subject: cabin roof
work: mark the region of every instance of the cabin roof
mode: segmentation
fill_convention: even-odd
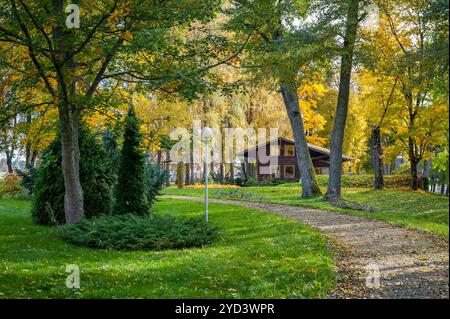
[[[310,151],[312,151],[311,150],[324,155],[330,156],[330,150],[316,145],[311,143],[308,143],[308,147]],[[242,152],[237,155],[239,156],[243,156],[247,155],[250,151],[255,151],[260,147],[266,146],[274,141],[274,139],[262,144],[260,144],[251,148],[247,149],[246,149]],[[279,137],[278,140],[278,145],[280,145],[281,141],[286,141],[284,142],[295,144],[295,141],[292,139],[284,137]],[[349,161],[353,160],[353,158],[345,155],[343,155],[342,158],[343,161]]]

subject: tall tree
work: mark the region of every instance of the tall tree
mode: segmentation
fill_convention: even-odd
[[[308,147],[298,93],[298,89],[306,78],[308,73],[303,72],[308,65],[312,68],[312,62],[317,60],[317,53],[320,47],[319,42],[325,41],[313,26],[308,25],[306,18],[308,10],[309,1],[297,1],[293,0],[275,1],[260,0],[255,2],[246,0],[233,1],[231,8],[227,11],[231,18],[228,24],[229,30],[234,32],[239,38],[247,37],[247,43],[244,57],[239,66],[246,70],[250,70],[253,74],[253,80],[265,84],[269,83],[270,88],[280,91],[283,98],[285,109],[290,122],[295,142],[297,160],[302,182],[302,197],[312,197],[321,193],[315,177],[315,173]]]
[[[351,78],[353,63],[354,50],[358,31],[360,0],[349,0],[348,3],[344,41],[342,50],[339,89],[337,105],[334,120],[333,130],[330,139],[330,171],[327,192],[325,196],[325,200],[335,201],[340,199],[341,195],[342,156],[343,152],[344,135],[348,112]]]
[[[444,80],[441,74],[448,74],[448,57],[442,55],[442,45],[448,49],[448,34],[446,40],[440,29],[448,28],[448,20],[443,21],[441,15],[434,12],[436,1],[428,2],[418,0],[408,1],[399,0],[395,2],[377,0],[380,9],[380,23],[367,46],[371,57],[371,68],[379,75],[398,79],[396,90],[401,97],[393,106],[397,120],[390,127],[392,137],[395,138],[397,151],[405,151],[410,165],[411,187],[414,191],[419,187],[418,164],[431,156],[430,147],[443,144],[444,117],[434,117],[435,112],[447,113],[449,109],[442,106],[448,102],[448,89],[443,89],[438,83]],[[448,3],[442,9],[448,13]]]

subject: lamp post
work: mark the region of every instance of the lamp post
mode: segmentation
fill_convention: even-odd
[[[204,168],[205,188],[205,208],[204,215],[205,223],[209,222],[208,221],[208,185],[209,175],[208,166],[208,162],[209,146],[208,148],[209,139],[212,137],[213,133],[212,129],[206,126],[203,130],[203,136],[205,144]]]

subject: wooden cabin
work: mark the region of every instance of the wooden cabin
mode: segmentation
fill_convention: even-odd
[[[247,175],[263,180],[277,179],[284,180],[300,180],[300,172],[298,168],[294,140],[280,136],[275,143],[273,140],[261,145],[245,150],[239,154],[244,160]],[[330,150],[310,143],[308,143],[309,152],[316,172],[318,174],[328,174],[330,163]],[[270,165],[268,158],[273,156],[278,156],[278,165]],[[259,157],[259,149],[264,147],[265,153],[268,157],[263,160]],[[343,156],[343,161],[349,161],[353,159],[347,156]],[[256,155],[256,163],[250,163],[255,162],[254,155]]]

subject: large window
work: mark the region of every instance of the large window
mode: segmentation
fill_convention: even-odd
[[[284,148],[284,156],[286,156],[290,157],[295,156],[295,146],[293,145],[285,145]]]
[[[295,177],[295,165],[285,165],[284,168],[284,178],[287,179],[294,179]]]

